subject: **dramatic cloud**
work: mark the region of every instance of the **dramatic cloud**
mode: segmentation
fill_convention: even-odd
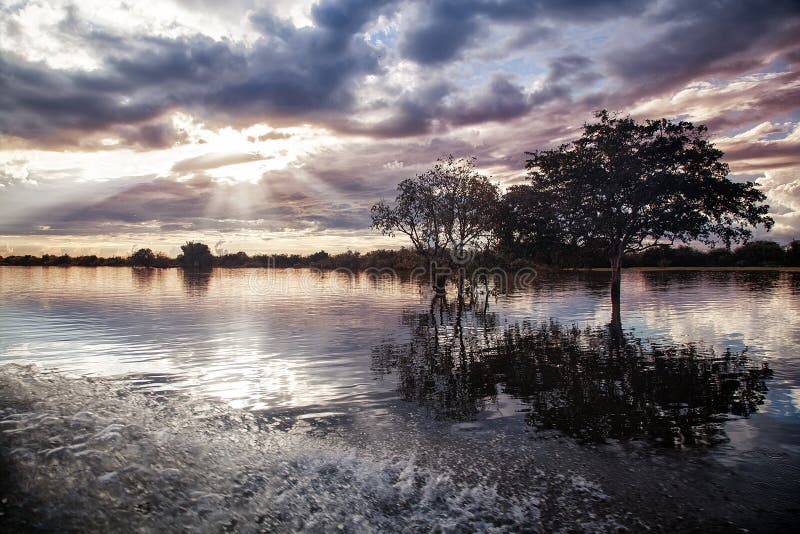
[[[613,71],[629,83],[645,88],[676,88],[700,76],[740,74],[766,66],[775,55],[795,43],[800,27],[797,3],[790,0],[767,2],[757,2],[733,0],[701,3],[686,0],[660,3],[638,23],[639,28],[648,30],[651,37],[610,50],[607,59]]]
[[[596,109],[607,108],[642,118],[667,116],[707,124],[737,179],[756,180],[768,196],[777,223],[772,235],[785,242],[800,233],[798,197],[800,174],[800,9],[796,1],[725,0],[711,3],[565,0],[382,0],[233,1],[177,0],[162,2],[156,10],[147,2],[26,0],[0,3],[0,241],[16,251],[67,246],[90,251],[147,242],[168,251],[187,238],[202,238],[229,249],[284,245],[290,250],[384,246],[393,243],[369,230],[369,207],[376,199],[393,195],[396,182],[427,167],[441,154],[478,155],[480,167],[504,185],[524,180],[524,152],[569,141]]]
[[[614,17],[622,17],[641,11],[646,3],[634,0],[625,0],[602,2],[579,0],[566,1],[534,0],[468,0],[464,1],[448,0],[437,0],[430,2],[422,3],[405,24],[404,31],[400,44],[400,50],[403,56],[422,64],[435,65],[457,58],[466,48],[482,46],[482,38],[488,35],[487,26],[494,24],[512,27],[526,26],[530,21],[548,20],[560,22],[590,20],[595,22]]]
[[[718,144],[725,152],[727,156],[735,162],[733,170],[737,172],[755,172],[788,167],[800,164],[798,160],[800,153],[800,124],[774,124],[766,122],[731,138],[722,138],[718,140]]]

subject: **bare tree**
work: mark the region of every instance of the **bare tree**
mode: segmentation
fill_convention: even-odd
[[[500,195],[498,186],[491,183],[487,177],[477,172],[475,168],[475,158],[455,158],[451,155],[438,160],[433,167],[415,177],[404,180],[398,185],[398,194],[393,204],[381,201],[372,207],[373,228],[380,230],[385,235],[404,234],[410,239],[414,249],[432,265],[437,262],[441,264],[463,263],[473,251],[487,245],[492,237],[492,223]],[[441,289],[441,282],[434,277],[434,288]]]

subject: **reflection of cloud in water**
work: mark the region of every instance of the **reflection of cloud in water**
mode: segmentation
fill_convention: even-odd
[[[393,333],[401,308],[419,302],[418,288],[389,279],[365,276],[350,278],[344,273],[321,273],[308,270],[276,270],[273,274],[261,269],[214,270],[210,273],[195,273],[172,269],[143,274],[133,269],[8,269],[0,276],[0,359],[7,361],[33,361],[83,375],[123,375],[149,390],[186,389],[231,400],[233,404],[262,409],[322,403],[374,390],[369,369],[368,346]]]
[[[642,338],[658,338],[680,343],[702,341],[718,350],[749,348],[753,356],[764,355],[773,358],[795,357],[794,347],[800,344],[800,326],[794,318],[800,316],[800,301],[791,289],[797,282],[796,273],[758,272],[680,272],[624,272],[622,286],[622,319],[626,328],[634,331]],[[598,291],[597,282],[607,279],[609,273],[600,272],[587,275],[582,273],[539,277],[540,288],[507,300],[510,312],[500,311],[515,321],[531,317],[544,320],[554,317],[567,324],[574,322],[583,325],[603,324],[609,321],[611,310],[607,289]]]

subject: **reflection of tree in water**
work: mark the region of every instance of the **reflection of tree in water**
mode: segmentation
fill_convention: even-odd
[[[693,345],[669,347],[647,346],[627,335],[621,344],[602,330],[565,330],[556,323],[537,327],[522,325],[508,331],[497,362],[507,370],[507,392],[531,403],[530,423],[539,428],[556,429],[585,440],[650,438],[668,445],[687,445],[708,444],[724,437],[721,424],[727,414],[747,416],[763,401],[766,388],[764,381],[771,373],[768,369],[754,368],[744,353],[726,352],[722,357]]]
[[[140,267],[132,267],[131,271],[134,282],[137,288],[142,289],[148,289],[152,284],[154,280],[156,269]]]
[[[436,418],[467,419],[475,415],[500,392],[519,398],[531,407],[527,423],[539,429],[556,429],[584,441],[603,441],[607,439],[648,439],[670,446],[710,444],[725,439],[722,423],[729,415],[748,416],[762,403],[767,389],[764,381],[772,375],[768,368],[754,366],[744,352],[718,355],[697,345],[663,346],[647,343],[626,334],[621,339],[607,328],[584,329],[568,328],[554,322],[544,324],[518,323],[500,330],[494,314],[468,315],[459,306],[443,305],[427,313],[406,315],[403,322],[411,328],[412,340],[404,345],[381,344],[373,350],[373,368],[382,373],[394,368],[398,375],[398,389],[403,399],[415,401],[428,408]]]
[[[800,295],[800,272],[789,272],[784,274],[787,278],[789,288],[793,296],[796,296]]]
[[[430,313],[404,314],[402,323],[412,330],[412,342],[402,345],[384,344],[373,348],[373,370],[388,373],[395,368],[398,372],[398,389],[404,399],[416,401],[430,409],[435,418],[463,419],[477,414],[483,407],[484,400],[495,396],[495,385],[479,360],[482,343],[478,331],[463,332],[463,322],[451,316],[458,311],[437,299],[443,306],[431,306]],[[494,329],[486,328],[487,333]]]
[[[211,278],[212,270],[206,270],[178,269],[178,272],[183,284],[185,292],[191,296],[202,296],[207,293]]]
[[[670,291],[674,289],[676,284],[681,285],[695,284],[701,281],[710,281],[717,285],[724,284],[731,284],[738,288],[742,288],[754,293],[774,291],[781,281],[781,272],[774,271],[644,271],[640,273],[641,278],[646,283],[649,290],[660,291]]]
[[[723,271],[642,271],[637,274],[645,283],[649,291],[667,292],[672,291],[677,287],[684,287],[704,279],[710,279],[718,282],[730,280],[730,274]]]
[[[749,291],[756,292],[768,292],[774,290],[778,284],[780,279],[780,272],[776,271],[742,271],[740,272],[733,272],[733,278],[737,284],[747,287]]]

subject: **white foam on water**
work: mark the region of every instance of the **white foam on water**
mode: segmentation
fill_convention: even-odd
[[[337,444],[330,439],[291,434],[270,427],[253,414],[185,395],[165,397],[138,393],[122,382],[108,379],[69,378],[58,373],[44,373],[34,366],[8,365],[0,368],[0,454],[15,478],[7,492],[27,527],[91,531],[259,531],[364,532],[387,531],[487,532],[564,530],[609,531],[619,527],[613,516],[592,513],[592,504],[609,499],[596,483],[568,472],[556,482],[559,491],[553,495],[553,482],[531,480],[530,491],[506,495],[490,482],[460,483],[452,472],[422,465],[412,457],[381,456],[381,451],[363,451]],[[549,524],[542,511],[556,506],[563,510],[557,525]]]

